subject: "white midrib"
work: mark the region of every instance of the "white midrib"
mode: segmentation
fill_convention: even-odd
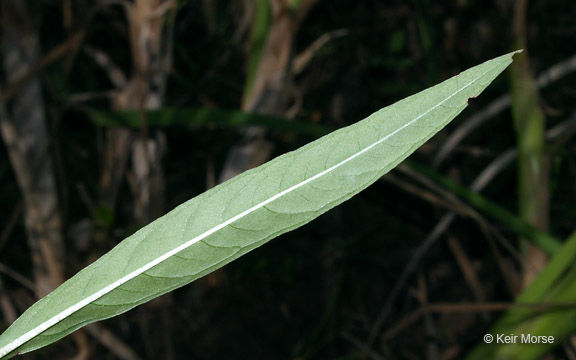
[[[150,262],[126,275],[114,282],[66,309],[29,331],[20,336],[0,349],[0,358],[15,350],[22,345],[69,316],[139,275],[214,233],[285,195],[329,173],[354,159],[390,138],[428,114],[477,81],[489,72],[487,71],[482,74],[437,104],[384,137],[340,162],[309,178],[277,194],[229,219],[162,255]]]

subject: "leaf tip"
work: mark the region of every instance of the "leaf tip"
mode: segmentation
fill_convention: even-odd
[[[519,54],[524,52],[526,50],[522,49],[517,49],[519,50],[516,50],[510,53],[510,55],[512,58],[513,59],[516,54]]]

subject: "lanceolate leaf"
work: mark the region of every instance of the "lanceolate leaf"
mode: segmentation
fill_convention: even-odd
[[[362,121],[334,132],[295,151],[288,153],[228,181],[179,206],[163,217],[146,226],[119,244],[107,254],[80,272],[30,308],[0,336],[0,358],[33,350],[54,342],[86,324],[115,316],[149,300],[182,286],[224,265],[281,234],[305,224],[364,189],[403,160],[450,121],[466,107],[468,99],[481,93],[512,61],[511,53],[474,67],[442,83],[381,110]]]

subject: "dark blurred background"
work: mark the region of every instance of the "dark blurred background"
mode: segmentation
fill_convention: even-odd
[[[455,121],[415,153],[410,160],[365,191],[310,224],[278,238],[217,272],[116,318],[91,326],[45,349],[20,357],[30,359],[460,359],[481,343],[484,334],[549,261],[545,251],[529,242],[531,228],[564,240],[574,229],[576,190],[576,142],[573,137],[576,117],[576,4],[573,0],[411,1],[343,0],[39,0],[0,0],[2,44],[0,182],[0,331],[39,298],[142,226],[186,200],[247,169],[300,146],[332,130],[351,124],[387,105],[448,78],[472,66],[518,48],[525,49],[507,73],[501,76]],[[574,328],[566,330],[554,347],[546,349],[547,359],[576,358]],[[467,200],[465,193],[480,191],[496,210]],[[529,227],[527,233],[516,229],[500,210]],[[455,196],[441,179],[462,185],[462,192]]]

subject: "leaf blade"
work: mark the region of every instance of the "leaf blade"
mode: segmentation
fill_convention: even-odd
[[[479,95],[512,61],[512,52],[481,64],[429,89],[409,97],[379,111],[362,121],[334,132],[295,151],[281,156],[255,169],[250,170],[182,204],[166,215],[136,232],[94,263],[87,267],[29,309],[0,336],[0,358],[19,352],[28,352],[53,342],[88,323],[114,316],[192,281],[237,258],[277,236],[304,224],[363,190],[396,165],[437,132],[466,107],[468,98]]]

